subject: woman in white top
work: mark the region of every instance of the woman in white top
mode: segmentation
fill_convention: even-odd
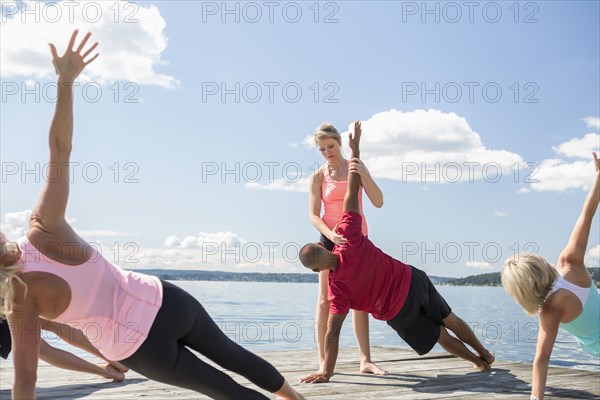
[[[544,258],[530,254],[521,254],[507,259],[501,273],[502,283],[507,292],[522,306],[527,314],[531,316],[539,313],[539,331],[535,357],[533,363],[531,399],[543,399],[546,384],[549,361],[557,335],[560,326],[574,335],[583,350],[595,356],[600,356],[600,296],[584,264],[584,260],[593,218],[600,201],[600,162],[597,155],[593,153],[596,172],[596,176],[568,242],[560,255],[555,269]]]

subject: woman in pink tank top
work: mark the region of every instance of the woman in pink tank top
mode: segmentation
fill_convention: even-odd
[[[0,318],[7,316],[11,333],[14,370],[13,399],[34,399],[40,348],[40,319],[62,322],[75,328],[89,326],[97,329],[87,329],[88,338],[107,359],[117,361],[151,379],[196,391],[214,398],[245,399],[268,399],[262,393],[240,385],[224,373],[201,360],[190,349],[196,350],[224,368],[239,374],[266,391],[287,399],[303,399],[271,364],[230,340],[219,328],[197,300],[177,286],[148,275],[123,270],[107,261],[88,243],[76,234],[65,218],[69,189],[69,167],[73,129],[73,87],[77,77],[98,55],[90,56],[98,44],[94,44],[84,52],[90,33],[74,48],[78,31],[74,31],[64,56],[59,56],[54,45],[50,45],[55,69],[58,76],[56,108],[49,135],[50,155],[44,189],[32,213],[26,242],[21,246],[0,235]]]
[[[335,229],[337,224],[341,221],[343,201],[347,188],[347,184],[349,161],[344,158],[341,151],[341,136],[334,126],[330,124],[322,124],[317,129],[314,135],[316,145],[326,162],[324,166],[313,174],[310,179],[309,212],[311,223],[321,234],[319,243],[331,251],[335,245],[344,243],[345,239],[336,233]],[[380,369],[372,362],[370,353],[368,313],[360,311],[353,310],[353,325],[359,348],[360,362],[360,371],[364,373],[373,373],[379,375],[387,375],[386,371]],[[325,360],[324,341],[327,322],[329,315],[328,285],[329,271],[321,271],[319,275],[319,291],[315,319],[320,371],[323,369]],[[373,205],[379,209],[383,204],[383,194],[371,176],[367,168],[361,160],[357,160],[356,165],[361,178],[361,185]],[[364,235],[368,234],[366,220],[362,211],[362,190],[359,194],[360,211],[363,215],[362,230]],[[354,130],[360,130],[360,122],[356,121]],[[321,204],[325,210],[321,216]]]

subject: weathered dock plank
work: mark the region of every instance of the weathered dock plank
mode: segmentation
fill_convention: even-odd
[[[382,377],[358,373],[357,349],[341,349],[336,369],[336,374],[329,384],[298,384],[299,379],[317,370],[315,350],[293,351],[275,351],[259,353],[275,365],[294,386],[309,399],[329,400],[364,399],[398,400],[403,399],[473,399],[477,398],[496,399],[522,399],[528,396],[530,389],[531,365],[497,360],[491,372],[481,372],[473,369],[470,364],[445,353],[432,353],[421,358],[408,350],[385,347],[373,347],[372,355],[379,365],[390,372],[390,376]],[[122,383],[108,382],[99,377],[57,369],[42,363],[39,368],[37,393],[39,399],[95,399],[118,400],[141,399],[145,400],[182,399],[206,399],[206,397],[194,392],[150,381],[134,372],[128,372],[126,381]],[[600,399],[600,373],[582,370],[551,367],[546,392],[547,398],[558,399]],[[0,399],[9,399],[13,372],[11,363],[0,362]],[[253,387],[245,378],[233,374],[234,378],[241,384]]]

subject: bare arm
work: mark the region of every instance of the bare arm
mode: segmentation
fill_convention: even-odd
[[[584,268],[584,259],[590,232],[594,216],[600,201],[600,162],[595,152],[593,153],[596,172],[596,176],[584,203],[582,210],[574,227],[567,245],[560,254],[559,261],[559,265],[567,265],[573,267],[579,267]]]
[[[550,358],[557,335],[562,312],[559,308],[555,306],[543,307],[540,313],[540,322],[536,352],[533,363],[532,380],[532,388],[531,395],[543,400],[547,378],[548,366]]]
[[[66,223],[65,214],[69,192],[69,163],[72,146],[73,124],[73,83],[84,67],[95,59],[99,55],[96,55],[86,62],[82,61],[97,47],[97,42],[82,55],[81,52],[91,34],[87,34],[74,52],[73,49],[78,31],[74,31],[72,35],[67,49],[62,57],[58,56],[55,46],[50,44],[55,69],[58,75],[56,107],[49,134],[50,160],[47,167],[47,177],[45,186],[33,211],[31,221],[40,223],[42,227],[50,231],[63,227]]]
[[[97,348],[94,347],[81,330],[76,329],[64,324],[48,321],[40,317],[40,324],[42,329],[54,333],[63,340],[68,343],[100,358],[108,361]]]
[[[28,285],[29,295],[25,297],[25,290],[23,286],[19,285],[15,286],[15,306],[12,313],[8,316],[11,333],[13,365],[14,367],[14,376],[12,396],[13,400],[28,399],[36,399],[35,390],[37,379],[37,370],[41,336],[35,297],[30,293],[34,291],[35,282],[28,282],[24,279]]]
[[[301,380],[304,383],[319,383],[328,382],[333,374],[339,350],[339,337],[341,332],[342,326],[347,314],[329,314],[327,332],[325,338],[325,365],[323,374],[313,374]]]
[[[360,185],[360,175],[351,168],[349,168],[348,185],[348,189],[344,198],[343,211],[349,211],[351,212],[360,213],[358,198],[358,193]],[[361,125],[360,121],[356,121],[354,127],[354,132],[349,134],[349,145],[352,151],[352,163],[356,159],[360,159],[360,153],[359,146],[361,134]]]
[[[383,194],[381,190],[376,183],[372,177],[366,166],[362,160],[354,159],[350,166],[350,170],[354,171],[360,175],[361,181],[361,185],[363,186],[364,190],[371,202],[375,207],[380,208],[383,206]]]

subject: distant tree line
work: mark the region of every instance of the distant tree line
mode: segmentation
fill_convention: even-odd
[[[149,269],[137,271],[156,276],[162,279],[175,281],[179,280],[192,281],[225,281],[248,282],[281,282],[304,283],[314,283],[318,282],[318,274],[302,273],[267,273],[245,272],[235,272],[192,270]],[[496,272],[470,276],[463,278],[454,278],[430,276],[430,278],[434,284],[450,285],[457,286],[501,286],[501,282],[500,273]],[[597,286],[600,288],[600,268],[588,268]]]
[[[470,276],[463,278],[454,279],[449,281],[445,283],[446,285],[463,286],[501,286],[501,280],[499,271],[494,273],[489,273],[477,275]],[[597,268],[588,268],[588,269],[596,285],[596,287],[600,288],[600,268],[596,267]]]
[[[150,269],[146,270],[137,270],[143,273],[156,276],[164,280],[170,280],[175,281],[179,280],[192,281],[226,281],[249,282],[288,282],[305,283],[318,282],[318,274],[282,273],[260,273],[238,272],[211,271],[197,270],[179,270],[157,269]]]

